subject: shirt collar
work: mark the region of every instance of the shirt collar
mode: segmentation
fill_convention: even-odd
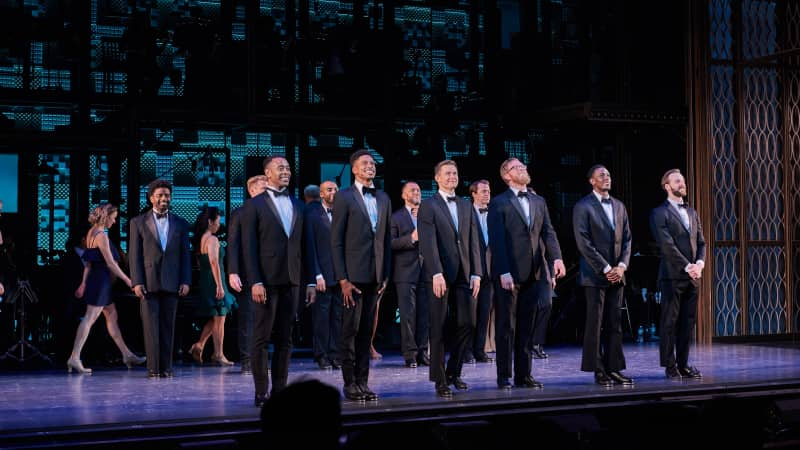
[[[452,197],[456,195],[455,193],[451,194],[449,194],[441,190],[438,190],[438,194],[446,201],[447,201],[448,197]]]
[[[601,202],[606,198],[610,199],[611,198],[609,194],[608,197],[604,197],[595,191],[593,190],[592,192],[598,200],[599,201]]]
[[[684,202],[680,202],[680,203],[673,200],[669,198],[667,198],[667,201],[672,205],[677,208],[681,205],[685,203]]]

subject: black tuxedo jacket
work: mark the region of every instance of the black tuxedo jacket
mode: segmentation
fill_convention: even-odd
[[[613,268],[621,262],[628,267],[631,253],[631,234],[627,212],[623,202],[611,197],[614,222],[614,229],[610,224],[601,204],[593,192],[576,202],[573,212],[573,229],[576,242],[580,255],[580,269],[578,277],[579,286],[606,287],[610,285],[603,272],[604,268],[608,265]]]
[[[250,284],[262,283],[266,286],[299,285],[302,281],[302,242],[304,217],[304,208],[301,202],[290,196],[293,208],[292,222],[289,237],[284,230],[279,212],[268,191],[246,201],[242,207],[242,250],[247,279]]]
[[[686,265],[694,263],[698,260],[705,260],[705,242],[701,224],[697,213],[692,207],[686,207],[690,225],[689,231],[685,228],[678,212],[667,200],[666,201],[651,212],[650,219],[651,231],[659,246],[661,253],[661,258],[659,270],[659,280],[690,280],[689,276],[685,271]],[[700,280],[691,280],[697,286]]]
[[[130,220],[129,250],[131,278],[133,286],[143,285],[148,292],[162,292],[177,293],[180,285],[191,285],[191,256],[189,240],[189,225],[187,221],[176,215],[169,212],[168,219],[169,223],[166,250],[162,250],[152,210],[148,211]]]
[[[312,202],[306,206],[305,213],[305,231],[306,265],[309,278],[308,282],[312,284],[316,283],[316,275],[321,274],[323,277],[327,286],[333,286],[336,282],[331,251],[331,222],[325,209],[320,202]]]
[[[471,275],[483,276],[480,261],[479,233],[472,206],[470,202],[460,197],[456,198],[458,229],[456,229],[446,202],[438,192],[434,196],[423,201],[418,212],[418,232],[421,251],[423,258],[423,268],[426,281],[431,281],[434,274],[441,273],[448,284],[453,283],[458,277],[459,266],[462,271],[461,275],[468,281]]]
[[[419,246],[419,241],[412,242],[411,235],[415,229],[411,215],[405,206],[392,214],[391,219],[391,240],[392,256],[393,260],[392,265],[392,281],[396,283],[418,283],[422,264]]]
[[[494,278],[499,280],[501,275],[510,273],[516,283],[523,283],[532,277],[537,280],[551,280],[551,272],[546,261],[551,263],[557,259],[562,259],[560,247],[549,216],[549,212],[543,197],[528,191],[531,215],[531,225],[528,226],[523,210],[513,190],[509,189],[493,198],[489,206],[488,218],[489,236],[489,246],[491,253],[491,271]]]
[[[485,239],[480,224],[479,212],[475,211],[474,204],[472,210],[474,214],[474,219],[476,223],[476,229],[478,234],[478,238],[480,253],[480,260],[481,270],[485,279],[488,280],[492,278],[491,265],[491,254],[488,243]],[[487,216],[487,229],[488,227],[488,214]],[[488,235],[488,228],[487,233]]]
[[[346,189],[339,191],[334,199],[333,218],[331,229],[331,244],[334,270],[334,274],[337,281],[345,279],[355,283],[382,283],[389,279],[391,263],[391,238],[389,230],[391,203],[389,197],[382,191],[378,191],[376,195],[378,214],[376,229],[374,233],[362,194],[352,185]]]

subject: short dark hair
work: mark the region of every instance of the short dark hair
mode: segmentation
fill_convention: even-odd
[[[434,169],[434,175],[437,175],[442,166],[452,165],[458,169],[458,167],[455,161],[448,159],[438,162]]]
[[[150,182],[148,186],[148,201],[155,191],[160,188],[165,188],[169,190],[171,195],[172,191],[172,183],[166,180],[161,179],[157,179]]]
[[[680,170],[676,168],[674,168],[665,172],[661,179],[661,186],[663,190],[663,186],[669,183],[669,176],[672,174],[676,173],[681,174]]]
[[[594,175],[595,171],[601,168],[607,169],[604,165],[600,164],[596,164],[591,167],[587,173],[587,179],[591,179]]]
[[[480,180],[475,181],[470,184],[469,189],[470,194],[473,194],[478,192],[479,185],[483,184],[490,185],[489,181],[484,179],[480,179]]]
[[[370,151],[366,149],[359,149],[350,155],[349,160],[351,166],[353,166],[357,160],[361,157],[365,155],[368,155],[372,157],[372,155]]]
[[[286,157],[282,154],[275,154],[265,157],[262,163],[262,169],[264,172],[267,168],[267,167],[274,159],[281,158],[286,160]]]

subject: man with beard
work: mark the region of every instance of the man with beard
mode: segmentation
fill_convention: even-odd
[[[228,276],[229,284],[236,293],[238,307],[238,343],[240,358],[241,370],[244,375],[252,373],[251,354],[253,322],[252,300],[243,262],[242,239],[242,225],[241,218],[243,209],[240,207],[233,210],[230,215],[228,239],[228,267],[230,272]],[[264,192],[267,187],[266,175],[256,175],[247,180],[247,191],[250,198],[254,198]]]
[[[659,281],[662,299],[660,354],[660,365],[665,368],[667,378],[702,378],[702,374],[697,368],[688,365],[690,343],[696,320],[698,289],[704,266],[705,250],[705,243],[701,225],[697,212],[686,203],[687,192],[685,179],[678,169],[671,169],[664,174],[661,180],[661,185],[668,195],[666,201],[652,211],[650,218],[651,231],[661,250],[661,258],[659,270]]]
[[[445,160],[436,165],[434,173],[439,190],[435,195],[421,203],[418,222],[421,253],[423,257],[423,266],[428,290],[433,295],[429,301],[431,362],[429,379],[435,383],[436,395],[445,398],[452,397],[451,384],[458,390],[466,390],[470,387],[461,378],[464,355],[472,344],[476,318],[476,299],[480,290],[481,280],[480,248],[476,219],[470,202],[455,195],[455,190],[459,182],[458,171],[455,161]],[[451,349],[449,360],[445,368],[445,344]],[[453,326],[447,326],[448,320]],[[445,330],[450,330],[449,337]]]
[[[274,348],[271,370],[273,393],[286,387],[292,347],[292,330],[299,300],[297,289],[301,281],[303,218],[303,203],[291,196],[288,189],[291,176],[291,167],[283,156],[274,155],[264,159],[263,166],[267,184],[266,191],[245,203],[242,211],[243,253],[248,282],[250,282],[254,314],[252,369],[255,387],[255,406],[262,407],[268,396],[267,347],[272,337]]]
[[[427,354],[429,329],[428,306],[428,298],[425,286],[425,279],[421,269],[422,265],[417,227],[418,212],[421,200],[421,192],[418,183],[411,181],[404,184],[401,195],[405,206],[392,214],[391,220],[392,272],[392,279],[395,284],[400,315],[401,351],[407,367],[414,368],[420,365],[430,365],[430,360]]]
[[[573,211],[573,230],[580,257],[578,284],[584,288],[586,303],[586,318],[581,371],[594,372],[596,383],[605,386],[616,384],[631,385],[635,382],[621,372],[626,367],[622,344],[621,311],[626,270],[629,263],[631,248],[631,236],[626,208],[622,202],[610,196],[611,178],[609,171],[603,165],[595,165],[586,174],[593,189],[591,193],[577,202]]]
[[[305,220],[306,232],[305,239],[306,261],[308,274],[312,277],[307,288],[307,303],[311,303],[312,313],[313,345],[314,357],[320,369],[340,368],[337,345],[341,333],[342,313],[343,308],[340,289],[334,275],[333,264],[331,253],[331,230],[333,206],[338,187],[334,181],[325,181],[319,186],[321,202],[311,202],[306,205]]]
[[[543,388],[542,384],[532,377],[531,343],[537,316],[543,308],[551,302],[551,288],[554,279],[564,276],[565,270],[561,257],[560,246],[550,220],[548,209],[543,198],[529,191],[527,185],[532,181],[525,164],[515,158],[509,158],[501,165],[500,174],[510,189],[491,200],[488,215],[489,241],[491,256],[491,270],[495,277],[497,298],[495,318],[496,327],[497,385],[499,389],[511,389],[511,383],[509,379],[513,373],[515,386],[522,388]],[[512,348],[513,352],[513,372],[512,367]]]
[[[337,193],[334,203],[331,231],[332,254],[335,277],[341,288],[344,307],[339,352],[342,363],[342,373],[344,384],[343,392],[346,399],[358,401],[375,401],[379,396],[368,387],[370,352],[370,343],[375,315],[376,302],[385,290],[390,272],[391,254],[391,237],[389,230],[391,204],[388,196],[383,192],[377,190],[373,183],[376,173],[375,161],[368,150],[360,149],[349,157],[355,181],[353,185]]]
[[[153,209],[130,220],[130,260],[131,280],[135,295],[141,300],[140,305],[149,378],[169,378],[173,376],[172,361],[175,321],[179,296],[187,296],[191,282],[191,257],[189,241],[189,225],[187,221],[169,211],[172,189],[171,183],[164,180],[154,180],[148,187],[148,197]]]

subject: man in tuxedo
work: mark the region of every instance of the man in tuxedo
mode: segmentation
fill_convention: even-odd
[[[234,291],[237,298],[238,308],[238,343],[240,358],[241,370],[244,375],[252,372],[251,355],[253,320],[252,300],[243,262],[242,241],[242,226],[241,217],[243,209],[239,207],[231,212],[228,231],[228,248],[227,252],[229,273],[228,278],[229,284]],[[258,175],[248,178],[246,187],[249,197],[253,198],[264,192],[267,187],[266,175]]]
[[[665,368],[667,378],[676,379],[683,377],[696,379],[703,378],[698,368],[688,365],[690,343],[696,320],[699,284],[704,266],[705,252],[705,242],[698,213],[686,203],[687,190],[685,180],[679,169],[671,169],[665,173],[661,180],[661,185],[668,195],[666,201],[652,211],[650,218],[651,231],[659,246],[661,253],[659,272],[659,283],[662,296],[660,355],[661,366]]]
[[[478,238],[480,250],[480,262],[484,283],[481,283],[480,290],[478,294],[476,316],[476,330],[471,349],[468,349],[465,362],[469,363],[473,361],[484,363],[491,362],[491,358],[485,353],[485,348],[490,319],[494,301],[494,289],[489,269],[491,267],[488,234],[488,208],[491,197],[490,183],[486,180],[479,180],[472,183],[469,188],[478,229]]]
[[[312,202],[307,204],[305,214],[305,242],[307,272],[311,278],[307,287],[307,303],[311,303],[312,313],[313,345],[314,358],[320,369],[341,368],[341,363],[337,354],[342,322],[342,306],[341,292],[334,274],[331,250],[331,230],[333,206],[338,187],[334,181],[325,181],[319,186],[321,202]]]
[[[596,383],[605,386],[616,384],[631,385],[635,382],[621,372],[626,367],[622,344],[621,311],[626,270],[628,266],[631,252],[631,236],[626,208],[622,202],[610,196],[611,178],[609,171],[603,165],[595,165],[586,174],[593,189],[591,193],[577,202],[573,211],[573,229],[577,247],[580,254],[578,285],[584,288],[586,303],[586,318],[581,371],[594,372]]]
[[[191,256],[189,240],[190,227],[187,221],[169,211],[172,189],[171,183],[164,180],[155,180],[148,185],[148,197],[153,209],[130,220],[129,252],[131,279],[135,295],[139,298],[147,360],[148,377],[172,377],[172,356],[174,341],[175,320],[179,296],[187,296],[191,282]]]
[[[543,198],[529,191],[527,187],[531,180],[526,166],[516,158],[510,158],[501,165],[500,172],[509,189],[494,198],[489,205],[488,223],[492,273],[495,277],[496,303],[495,322],[496,326],[497,386],[501,389],[511,389],[510,377],[513,373],[515,386],[523,388],[542,388],[543,384],[533,379],[530,347],[536,318],[539,311],[552,301],[550,291],[554,279],[564,276],[565,270],[558,241],[550,220],[548,209]],[[513,352],[513,372],[512,365],[512,348]],[[554,268],[551,274],[550,265]]]
[[[430,300],[430,345],[431,351],[430,380],[434,382],[437,395],[445,398],[452,397],[451,384],[458,390],[467,390],[469,385],[461,379],[464,356],[472,344],[476,320],[476,299],[480,290],[482,271],[480,260],[480,246],[476,219],[470,202],[455,195],[455,190],[459,182],[458,171],[455,161],[445,160],[438,163],[435,168],[435,180],[439,188],[438,192],[421,203],[418,218],[419,244],[423,258],[423,265],[428,291],[433,295]],[[445,351],[446,339],[451,351],[449,360],[445,368]],[[447,327],[448,311],[450,320],[452,327]],[[452,335],[446,336],[446,329],[452,330]]]
[[[360,149],[349,157],[355,181],[349,188],[339,191],[335,197],[331,230],[331,240],[334,275],[340,286],[344,305],[339,353],[342,363],[342,372],[344,384],[343,393],[348,400],[377,400],[378,395],[368,387],[370,352],[370,343],[377,299],[385,290],[390,272],[391,256],[391,237],[389,230],[391,204],[388,196],[375,188],[373,181],[376,174],[376,164],[368,150]]]
[[[267,186],[265,192],[245,202],[242,208],[242,247],[247,279],[251,286],[253,309],[252,369],[255,387],[255,405],[261,407],[268,397],[267,348],[272,336],[274,347],[271,369],[273,393],[282,389],[287,385],[288,370],[292,347],[292,329],[299,301],[298,287],[301,281],[302,261],[303,203],[291,196],[288,189],[291,176],[291,169],[287,160],[282,156],[275,155],[264,158],[263,165]]]
[[[414,368],[420,365],[430,365],[430,360],[427,354],[428,350],[429,320],[428,296],[425,287],[425,279],[421,269],[422,265],[417,227],[418,212],[421,200],[421,192],[418,183],[410,181],[403,185],[401,197],[404,201],[404,207],[394,212],[391,218],[392,274],[392,279],[395,284],[400,314],[401,351],[407,367]]]

